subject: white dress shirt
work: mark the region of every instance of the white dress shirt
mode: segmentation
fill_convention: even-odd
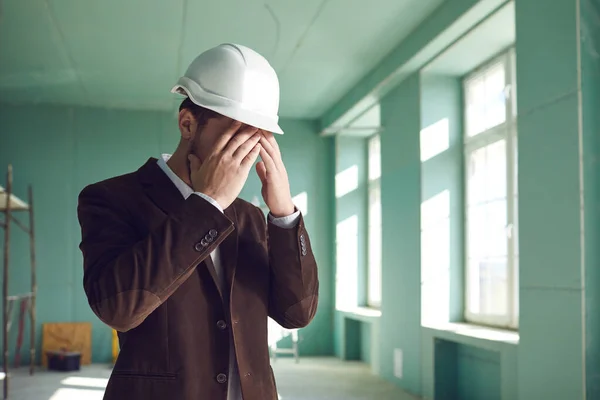
[[[167,154],[163,154],[158,160],[158,165],[165,173],[177,188],[186,200],[192,194],[200,196],[212,204],[223,213],[222,207],[212,198],[202,193],[196,192],[190,187],[173,172],[167,163],[171,155]],[[233,337],[230,332],[229,368],[228,381],[228,400],[243,400],[241,391],[239,374],[233,341]],[[268,218],[269,222],[274,224],[282,228],[293,228],[298,222],[300,215],[300,211],[298,211],[288,216],[279,218],[275,218],[269,213]],[[222,292],[226,294],[226,281],[220,261],[218,246],[210,255],[214,265],[221,287]]]

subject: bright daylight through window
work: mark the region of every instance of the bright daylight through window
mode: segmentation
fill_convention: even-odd
[[[381,179],[381,160],[380,137],[378,134],[369,139],[368,148],[368,197],[369,201],[368,226],[368,306],[378,308],[381,306],[382,252],[382,237],[380,177]]]
[[[465,198],[466,234],[466,304],[465,317],[468,322],[516,329],[518,325],[518,268],[517,213],[517,139],[516,125],[514,52],[510,51],[474,72],[464,80],[465,116],[465,132],[464,137],[466,194]]]

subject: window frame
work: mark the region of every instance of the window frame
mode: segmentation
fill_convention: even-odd
[[[366,277],[366,304],[368,308],[380,309],[382,301],[382,272],[383,268],[382,263],[382,215],[379,216],[379,222],[378,226],[374,226],[371,217],[371,195],[374,190],[379,192],[380,215],[381,213],[381,136],[377,133],[367,138],[367,189],[366,193],[367,197],[367,244]],[[379,265],[375,266],[371,264],[373,249],[371,245],[371,240],[374,228],[379,231],[379,245],[377,251],[380,251],[379,260]],[[372,166],[371,161],[372,147],[374,141],[378,141],[379,162],[377,168],[377,177],[372,179]],[[372,296],[371,285],[372,268],[378,268],[379,284],[379,298],[375,300]]]
[[[463,151],[464,161],[463,165],[464,225],[465,276],[464,280],[465,288],[464,317],[466,321],[470,323],[517,330],[519,326],[518,241],[518,223],[517,138],[516,92],[516,68],[514,48],[510,48],[480,66],[463,78],[462,86],[464,95],[463,100]],[[473,152],[492,144],[501,140],[505,140],[506,146],[506,193],[507,221],[506,225],[507,233],[507,314],[502,316],[470,312],[469,307],[471,293],[469,281],[469,221],[468,217],[469,205],[469,175],[468,161],[470,156]],[[504,64],[505,90],[507,97],[505,101],[505,119],[503,123],[478,133],[474,136],[468,137],[468,115],[466,95],[469,83],[500,63]]]

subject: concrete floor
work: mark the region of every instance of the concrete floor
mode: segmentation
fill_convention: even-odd
[[[300,363],[296,365],[290,358],[279,358],[273,365],[281,400],[416,400],[418,398],[407,394],[390,384],[372,376],[367,365],[360,363],[345,363],[333,358],[301,358]],[[103,390],[110,375],[110,367],[103,365],[86,366],[80,372],[70,373],[62,373],[39,371],[31,378],[26,369],[16,370],[11,373],[9,400],[102,400]]]

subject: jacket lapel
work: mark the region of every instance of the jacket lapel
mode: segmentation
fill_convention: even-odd
[[[239,236],[237,215],[234,203],[231,206],[224,210],[225,215],[233,222],[235,228],[219,246],[220,252],[220,257],[222,264],[223,271],[224,271],[227,283],[227,293],[223,293],[227,297],[229,302],[232,293],[237,263],[238,249],[238,236]]]
[[[217,290],[222,301],[223,301],[223,293],[221,289],[221,285],[219,283],[219,278],[217,272],[216,274],[216,269],[211,256],[209,254],[201,264],[205,268],[207,269],[211,276],[215,284]]]
[[[168,215],[173,213],[178,209],[183,206],[185,199],[175,185],[158,165],[156,158],[150,158],[138,171],[139,178],[147,195],[164,213]],[[234,243],[227,245],[228,249],[223,249],[223,243],[220,247],[220,252],[224,270],[227,271],[225,268],[226,262],[231,263],[230,257],[225,258],[224,255],[229,251],[237,250],[237,235],[235,230],[227,238]],[[222,299],[225,293],[221,293],[221,287],[215,267],[211,259],[200,264],[208,270],[213,280]],[[232,210],[224,213],[230,218],[235,214]],[[228,280],[228,288],[231,286]],[[236,237],[230,240],[234,236]]]

